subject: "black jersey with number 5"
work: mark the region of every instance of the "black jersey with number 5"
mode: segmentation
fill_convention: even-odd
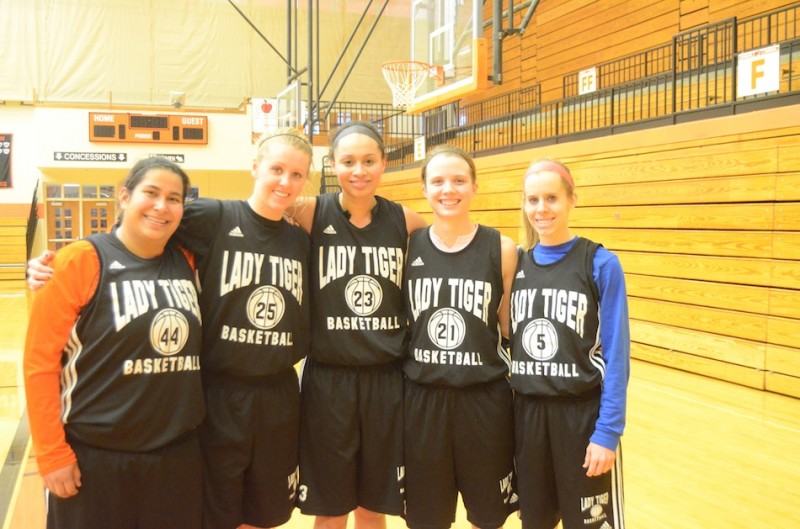
[[[605,370],[600,339],[598,292],[593,277],[593,257],[599,245],[584,238],[580,238],[563,259],[549,265],[538,265],[528,251],[520,256],[515,278],[512,285],[511,308],[512,387],[518,392],[537,396],[582,395],[599,388]]]

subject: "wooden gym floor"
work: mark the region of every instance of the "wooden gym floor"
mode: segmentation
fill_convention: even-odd
[[[759,391],[639,361],[633,361],[629,392],[628,423],[623,440],[627,528],[632,529],[712,529],[793,528],[800,524],[800,400]],[[21,376],[21,354],[27,322],[27,292],[0,293],[0,454],[4,463],[0,476],[0,520],[3,529],[44,529],[44,505],[41,484],[30,449]],[[285,527],[308,529],[312,527],[312,518],[297,514]],[[470,529],[461,507],[454,528]],[[401,519],[391,518],[388,529],[402,529],[404,525]],[[521,525],[515,516],[505,524],[507,529],[518,529]]]

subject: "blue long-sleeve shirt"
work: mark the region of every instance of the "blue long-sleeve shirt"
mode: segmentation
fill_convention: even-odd
[[[625,426],[627,391],[630,369],[630,337],[627,295],[623,271],[618,257],[603,247],[599,247],[593,259],[593,278],[598,288],[600,309],[600,336],[603,356],[606,366],[602,387],[599,417],[590,441],[611,450],[616,450]],[[547,246],[538,243],[532,250],[535,261],[541,265],[547,265],[556,262],[565,256],[577,242],[578,238],[559,245]]]

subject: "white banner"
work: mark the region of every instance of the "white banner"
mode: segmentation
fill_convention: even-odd
[[[425,159],[426,155],[426,149],[425,136],[419,136],[414,139],[414,161],[420,161]]]
[[[770,92],[776,92],[780,90],[780,44],[738,54],[737,69],[737,98]]]
[[[579,72],[579,95],[583,95],[597,91],[597,74],[596,67],[592,67],[587,69],[586,69]]]

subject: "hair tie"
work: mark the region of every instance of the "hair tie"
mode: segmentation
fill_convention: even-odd
[[[307,137],[301,134],[296,134],[284,132],[280,132],[282,133],[277,133],[264,137],[260,142],[261,145],[274,138],[282,136],[286,136],[298,139],[310,146],[311,144]]]
[[[358,133],[370,137],[379,145],[383,145],[383,139],[368,127],[358,124],[354,124],[352,125],[346,125],[339,131],[334,140],[334,147],[338,144],[339,140],[352,133]]]
[[[563,165],[561,163],[550,160],[541,160],[533,163],[527,170],[525,174],[525,178],[531,174],[540,172],[541,171],[549,171],[557,174],[567,181],[571,188],[575,189],[574,181],[568,169]]]

